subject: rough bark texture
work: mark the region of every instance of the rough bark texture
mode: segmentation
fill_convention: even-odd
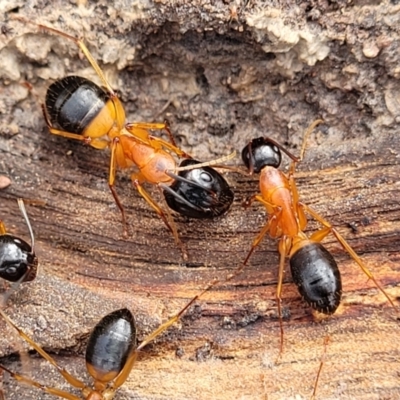
[[[293,2],[235,1],[121,1],[72,2],[37,0],[1,0],[0,11],[3,15],[0,39],[0,175],[8,176],[13,183],[0,191],[0,216],[11,233],[29,238],[15,200],[18,196],[32,201],[27,207],[36,236],[40,268],[38,278],[13,296],[6,311],[22,329],[40,343],[67,369],[88,381],[82,356],[89,330],[103,315],[119,307],[129,307],[137,317],[140,338],[171,316],[214,277],[221,278],[238,266],[265,220],[265,210],[260,205],[244,211],[240,202],[258,190],[257,179],[226,173],[237,197],[229,214],[210,223],[176,216],[179,232],[189,251],[189,263],[183,263],[172,238],[163,223],[132,188],[127,172],[118,173],[117,190],[129,216],[130,238],[123,239],[120,216],[107,186],[109,154],[49,134],[40,109],[49,83],[71,73],[99,81],[72,41],[37,30],[35,26],[11,20],[14,13],[83,38],[123,101],[128,121],[161,121],[167,117],[181,147],[203,161],[240,150],[252,137],[269,135],[298,154],[303,132],[310,122],[321,117],[325,121],[310,138],[305,158],[296,176],[302,201],[311,206],[339,229],[395,301],[400,294],[399,217],[399,185],[400,51],[400,7],[396,1],[311,1]],[[333,317],[318,322],[301,299],[287,272],[283,289],[285,345],[282,361],[275,363],[279,350],[279,327],[275,300],[278,258],[276,241],[267,238],[261,243],[243,274],[228,286],[220,286],[207,293],[177,326],[144,351],[116,399],[304,399],[311,395],[327,334],[330,340],[317,394],[319,399],[400,399],[398,317],[386,300],[332,237],[324,241],[340,265],[344,289],[342,305]],[[21,350],[20,338],[1,322],[0,348],[1,363],[51,386],[68,387],[46,361],[34,356],[22,357],[22,366],[10,355]],[[6,399],[47,399],[53,397],[7,378],[4,387]],[[310,232],[319,226],[310,220]]]

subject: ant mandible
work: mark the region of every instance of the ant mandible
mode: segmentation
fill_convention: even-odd
[[[70,385],[81,390],[81,397],[66,391],[44,385],[27,377],[17,374],[0,364],[0,369],[6,371],[16,380],[33,386],[57,397],[72,400],[112,400],[119,388],[124,384],[130,373],[141,349],[151,342],[181,318],[181,317],[195,301],[214,285],[210,285],[192,299],[173,317],[153,331],[142,341],[140,345],[136,347],[136,325],[132,313],[126,308],[114,311],[102,318],[93,329],[88,341],[85,358],[87,371],[94,380],[92,387],[87,386],[83,381],[75,377],[57,363],[43,348],[27,335],[0,309],[0,314],[10,326],[16,330],[21,338],[31,346],[44,358],[53,365]]]
[[[314,310],[326,314],[333,314],[341,302],[342,284],[339,269],[336,262],[330,252],[320,243],[330,232],[354,260],[368,277],[385,296],[395,309],[394,303],[357,254],[339,232],[326,220],[313,209],[300,201],[294,177],[296,165],[303,159],[308,136],[322,120],[316,120],[309,127],[304,135],[300,157],[296,157],[274,140],[261,137],[253,140],[246,145],[242,151],[242,158],[250,174],[260,173],[259,185],[261,193],[252,196],[244,202],[245,207],[249,206],[256,200],[265,206],[268,216],[267,222],[253,242],[250,250],[242,265],[227,279],[229,280],[238,275],[245,267],[253,252],[267,233],[273,238],[280,238],[278,247],[280,256],[277,291],[276,295],[280,322],[281,340],[280,352],[283,352],[283,332],[281,302],[281,298],[285,258],[289,258],[290,266],[293,280],[303,298]],[[304,232],[307,225],[306,212],[323,226],[308,237]],[[281,150],[292,160],[287,175],[278,169],[281,163]]]
[[[31,243],[30,245],[22,239],[7,233],[4,223],[0,219],[0,277],[14,284],[8,291],[2,295],[0,302],[0,307],[5,305],[9,297],[18,287],[21,283],[31,281],[35,279],[37,272],[38,260],[34,250],[34,234],[22,199],[18,199],[18,205],[30,233]]]
[[[233,193],[225,179],[215,170],[209,167],[229,158],[223,158],[206,163],[199,163],[177,146],[167,123],[152,123],[140,122],[126,123],[124,109],[117,95],[109,83],[100,67],[82,40],[50,27],[34,23],[40,28],[63,37],[74,42],[81,50],[101,80],[104,89],[83,77],[69,76],[56,81],[48,87],[45,103],[42,107],[45,120],[50,132],[53,134],[80,141],[97,149],[110,148],[111,154],[108,184],[117,205],[121,213],[125,235],[128,231],[125,213],[114,186],[117,168],[124,169],[134,165],[140,170],[131,175],[132,183],[141,195],[156,212],[172,233],[177,244],[181,247],[183,256],[187,257],[183,245],[180,241],[174,221],[161,207],[143,187],[144,182],[156,185],[163,193],[170,208],[186,216],[197,218],[213,218],[226,213],[233,201]],[[149,130],[166,130],[170,143],[150,134]],[[171,153],[185,159],[179,167]],[[19,20],[32,23],[20,17],[14,17]]]

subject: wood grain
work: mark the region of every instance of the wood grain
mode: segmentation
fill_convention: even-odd
[[[37,281],[24,285],[10,300],[7,314],[71,372],[87,380],[83,356],[88,334],[99,319],[116,308],[129,307],[137,319],[139,340],[182,308],[185,303],[215,278],[222,278],[237,268],[246,255],[253,240],[265,222],[265,210],[258,204],[244,211],[241,201],[257,191],[257,178],[226,172],[236,197],[230,213],[214,221],[191,220],[175,215],[179,232],[190,253],[186,264],[163,223],[133,189],[128,172],[118,173],[116,187],[129,218],[130,236],[123,239],[120,216],[107,185],[110,154],[47,133],[40,107],[49,84],[62,76],[74,74],[96,79],[74,44],[12,20],[13,12],[82,37],[120,95],[129,121],[161,121],[167,116],[180,147],[202,161],[219,157],[240,149],[255,136],[270,135],[298,155],[304,130],[312,120],[322,117],[326,122],[311,135],[305,158],[296,174],[301,200],[316,209],[343,234],[398,306],[400,294],[400,166],[398,58],[398,6],[393,2],[299,2],[290,4],[252,0],[240,3],[166,0],[151,2],[147,10],[139,1],[127,12],[125,1],[74,2],[27,0],[17,6],[5,1],[0,50],[0,176],[8,176],[13,183],[0,191],[0,216],[11,233],[28,239],[28,234],[15,199],[24,197],[35,234],[40,267]],[[283,358],[276,364],[279,348],[279,326],[275,301],[278,263],[277,242],[266,238],[257,249],[244,272],[231,283],[213,288],[185,315],[182,321],[145,349],[116,399],[195,400],[307,399],[311,396],[326,336],[330,339],[317,393],[317,399],[400,399],[399,315],[331,236],[324,241],[340,265],[344,290],[341,308],[330,318],[318,319],[300,298],[287,270],[283,294],[285,342]],[[38,356],[27,352],[17,335],[0,320],[0,363],[46,384],[68,389],[56,371]],[[4,375],[5,399],[52,399],[38,390],[18,383]],[[272,22],[281,35],[277,42],[268,28]],[[316,59],[316,44],[327,53]],[[319,228],[311,219],[306,233]],[[284,40],[299,37],[298,45]]]
[[[141,337],[178,310],[191,297],[215,277],[222,277],[235,268],[248,250],[252,239],[265,221],[265,212],[259,205],[244,211],[241,200],[258,189],[256,179],[233,174],[226,175],[235,189],[236,201],[228,215],[212,222],[176,218],[182,240],[187,244],[190,257],[188,264],[183,263],[171,236],[160,221],[133,189],[125,175],[119,176],[117,187],[128,213],[131,232],[129,239],[123,239],[120,218],[107,187],[108,154],[50,135],[43,127],[39,132],[23,133],[3,141],[2,159],[12,173],[12,185],[0,192],[0,213],[10,232],[28,238],[15,198],[21,197],[32,200],[28,210],[36,236],[40,268],[39,278],[26,286],[11,300],[7,311],[23,329],[52,353],[61,353],[57,358],[71,370],[82,374],[84,368],[81,355],[88,332],[101,316],[118,307],[128,306],[137,317]],[[279,331],[275,299],[278,256],[275,240],[265,239],[251,259],[250,266],[230,285],[217,287],[205,295],[181,323],[143,354],[118,398],[168,399],[283,398],[307,398],[311,393],[322,353],[325,334],[331,338],[318,390],[319,398],[398,398],[398,324],[396,312],[332,237],[325,241],[340,265],[344,288],[342,305],[334,316],[318,322],[300,298],[287,272],[284,286],[285,352],[280,363],[275,364],[279,345]],[[336,157],[331,157],[333,149],[311,144],[297,174],[297,180],[302,200],[315,208],[336,226],[371,269],[393,299],[399,297],[399,215],[397,178],[400,172],[396,149],[399,145],[397,138],[381,138],[372,154],[359,152],[355,139],[335,147]],[[22,368],[42,381],[63,386],[54,372],[35,371],[38,367],[47,371],[42,360],[33,357]],[[10,381],[6,387],[7,398],[48,398],[32,389],[19,386]],[[1,353],[5,356],[18,349],[16,335],[8,330],[0,342]],[[27,148],[34,148],[30,158],[24,153]],[[318,226],[310,220],[310,230]]]

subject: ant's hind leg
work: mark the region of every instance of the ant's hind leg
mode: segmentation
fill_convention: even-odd
[[[143,340],[133,353],[129,356],[125,365],[123,369],[117,377],[112,385],[113,389],[117,389],[119,387],[125,382],[131,371],[132,367],[136,360],[140,350],[148,344],[156,339],[160,335],[179,320],[182,316],[196,300],[200,298],[203,294],[207,292],[212,288],[220,281],[215,280],[210,284],[198,294],[189,301],[180,311],[167,321],[162,324],[147,336]]]
[[[314,210],[308,206],[302,203],[299,203],[299,206],[303,208],[307,212],[320,223],[324,226],[324,228],[314,233],[309,239],[319,242],[330,233],[334,235],[336,239],[348,253],[359,266],[366,275],[373,281],[375,285],[384,295],[388,300],[393,307],[393,308],[397,310],[397,308],[389,296],[384,289],[354,250],[338,231],[326,220],[321,216]]]
[[[142,186],[140,182],[144,180],[139,172],[131,175],[131,179],[134,186],[138,191],[139,193],[146,201],[155,211],[163,221],[169,231],[173,234],[176,244],[181,248],[182,256],[185,260],[188,258],[186,250],[184,246],[179,237],[176,225],[172,217],[168,211],[164,212],[161,207]]]
[[[177,146],[167,123],[154,123],[136,122],[126,124],[125,129],[139,140],[144,143],[154,147],[154,145],[152,146],[152,142],[156,142],[159,146],[164,147],[176,154],[178,157],[187,158],[192,158],[191,156],[182,150]],[[147,130],[165,130],[169,136],[170,142],[168,142],[156,136],[153,136],[148,133]]]
[[[278,280],[276,296],[278,308],[278,313],[280,329],[280,352],[278,357],[278,361],[283,354],[284,336],[283,324],[282,313],[282,290],[284,271],[284,267],[286,256],[288,255],[288,251],[291,247],[291,239],[283,235],[279,242],[279,250],[280,258],[278,276]]]
[[[52,364],[68,383],[77,388],[83,390],[87,387],[82,381],[77,378],[73,376],[63,368],[38,344],[21,330],[0,308],[0,314],[10,327],[16,330],[20,337],[39,353],[42,357]],[[59,395],[58,389],[48,388],[40,384],[35,384],[30,379],[21,377],[20,381],[21,380],[37,387],[43,390],[53,394]],[[63,392],[69,396],[64,396],[64,398],[74,400],[79,400],[79,398],[70,394]],[[18,375],[13,377],[18,380]],[[2,365],[1,368],[6,369],[2,367]]]
[[[324,339],[324,347],[323,354],[321,358],[320,365],[318,370],[316,379],[314,385],[313,392],[310,400],[315,400],[316,398],[316,393],[319,380],[322,369],[325,362],[327,350],[327,348],[330,339],[327,335]]]
[[[110,190],[113,196],[115,202],[121,213],[122,220],[123,226],[123,233],[124,237],[128,237],[128,226],[125,211],[123,206],[115,189],[115,181],[117,165],[117,159],[119,165],[124,165],[125,161],[122,148],[119,142],[118,138],[115,138],[110,146],[111,150],[111,154],[109,170],[109,177],[108,182]]]
[[[68,392],[55,388],[43,385],[36,381],[18,374],[11,371],[7,368],[1,365],[0,364],[0,369],[5,371],[9,373],[11,377],[17,381],[28,385],[33,386],[43,391],[43,392],[51,394],[55,396],[69,400],[80,400],[81,398],[74,395]],[[4,400],[2,393],[0,393],[0,400]]]

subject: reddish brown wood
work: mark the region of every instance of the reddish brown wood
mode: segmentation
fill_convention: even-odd
[[[73,18],[60,8],[32,1],[36,5],[23,11],[51,15],[47,23],[68,19],[69,29],[74,30],[77,12],[95,51],[101,49],[104,37],[120,38],[124,46],[141,34],[141,54],[122,72],[114,64],[109,71],[132,120],[162,120],[166,115],[183,148],[202,160],[222,156],[240,148],[255,135],[271,135],[297,153],[304,129],[314,119],[323,115],[327,122],[311,136],[306,156],[296,175],[301,198],[333,223],[365,261],[393,299],[398,303],[400,276],[399,139],[394,116],[389,122],[384,97],[396,115],[395,67],[383,76],[383,62],[367,60],[370,70],[364,70],[361,62],[354,65],[367,32],[364,24],[358,37],[350,14],[339,9],[335,19],[322,11],[320,25],[330,30],[333,58],[305,68],[293,78],[281,75],[258,42],[250,44],[249,32],[231,31],[216,18],[215,33],[224,28],[225,36],[211,32],[203,24],[199,35],[194,27],[176,28],[175,19],[182,14],[186,24],[191,24],[185,13],[162,9],[154,22],[150,16],[134,22],[121,22],[129,13],[105,22],[103,2],[96,7],[97,24],[90,19],[88,9],[73,8]],[[189,253],[189,263],[184,265],[172,238],[163,223],[133,189],[127,173],[118,174],[116,187],[127,212],[132,234],[124,240],[120,216],[107,186],[109,154],[48,134],[40,109],[51,72],[59,65],[69,64],[65,72],[88,76],[87,64],[59,38],[49,38],[26,27],[13,26],[15,34],[4,46],[21,66],[22,76],[1,82],[0,172],[10,177],[12,185],[0,191],[0,216],[12,234],[29,237],[15,199],[24,197],[36,236],[40,268],[37,280],[26,285],[11,299],[6,312],[70,371],[84,377],[83,354],[88,332],[103,315],[119,307],[129,307],[138,319],[139,339],[179,310],[188,300],[215,278],[224,277],[239,265],[265,220],[265,211],[260,205],[244,211],[240,203],[257,190],[257,179],[227,173],[237,197],[228,215],[211,222],[176,217],[178,228]],[[332,237],[324,242],[338,261],[342,273],[344,290],[342,305],[335,315],[319,322],[301,300],[287,271],[283,291],[285,351],[280,362],[276,364],[279,348],[279,327],[275,299],[278,258],[275,240],[265,239],[251,258],[248,268],[228,286],[218,286],[205,295],[178,325],[143,352],[127,383],[117,395],[117,399],[283,399],[310,398],[327,334],[330,340],[318,390],[319,399],[400,399],[398,328],[398,315]],[[22,350],[19,338],[0,321],[0,357],[10,367],[49,385],[66,388],[59,375],[38,357],[23,356],[22,369],[11,355]],[[7,379],[4,385],[7,399],[51,399],[37,390]],[[382,53],[398,54],[382,37]],[[374,92],[365,82],[382,73]],[[348,49],[342,49],[343,27],[346,31]],[[344,52],[347,57],[342,69],[336,67]],[[238,9],[238,18],[245,27],[242,8]],[[41,59],[41,50],[52,49]],[[310,220],[309,231],[318,227]],[[168,11],[168,20],[160,18]]]
[[[14,172],[13,186],[1,191],[0,212],[10,232],[26,237],[27,233],[15,200],[19,196],[33,201],[27,207],[36,234],[37,250],[41,262],[39,278],[34,282],[26,285],[11,301],[7,313],[41,344],[52,351],[69,348],[61,360],[73,370],[83,363],[80,357],[70,359],[69,354],[83,348],[82,342],[95,322],[104,314],[118,307],[127,306],[137,315],[141,337],[180,308],[186,301],[215,277],[221,277],[237,266],[264,220],[264,210],[260,207],[242,210],[240,201],[256,189],[257,181],[230,174],[228,178],[236,189],[236,201],[232,210],[226,217],[210,223],[177,218],[182,237],[188,245],[192,269],[180,264],[179,253],[162,223],[130,187],[126,180],[120,179],[117,186],[128,212],[133,234],[126,240],[121,239],[122,229],[119,216],[100,170],[107,170],[107,153],[81,147],[51,136],[44,131],[28,137],[21,134],[12,141],[29,141],[47,155],[29,163],[24,155],[4,153],[7,164]],[[319,396],[364,396],[372,399],[386,393],[394,398],[397,391],[397,314],[332,238],[326,244],[339,262],[344,284],[343,304],[334,316],[317,324],[287,275],[284,291],[285,329],[285,352],[280,363],[275,365],[279,344],[279,333],[274,300],[278,257],[274,240],[266,239],[251,258],[250,266],[230,286],[214,288],[199,303],[199,308],[189,313],[180,329],[176,328],[144,354],[122,392],[129,398],[129,388],[144,398],[236,398],[289,397],[298,394],[306,397],[311,393],[326,335],[331,338],[320,382]],[[302,200],[316,208],[339,228],[393,298],[399,296],[398,240],[399,222],[396,177],[400,171],[396,158],[388,156],[388,148],[396,148],[397,142],[386,142],[374,157],[361,156],[359,163],[328,161],[331,165],[318,169],[322,163],[307,161],[325,152],[323,146],[310,148],[297,176]],[[7,330],[0,342],[3,356],[8,354],[17,340],[16,335]],[[73,157],[60,154],[61,146],[74,148]],[[174,354],[182,348],[185,354],[179,358]],[[349,227],[349,223],[357,225],[356,233]],[[40,372],[38,379],[46,381],[47,377]],[[29,360],[33,368],[40,360]],[[44,149],[37,144],[44,140]]]

